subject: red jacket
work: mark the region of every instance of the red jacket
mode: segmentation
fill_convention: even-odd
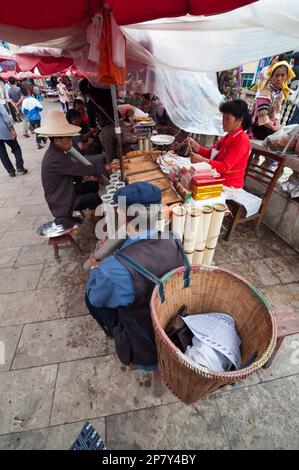
[[[250,141],[248,135],[244,132],[242,128],[238,128],[234,133],[229,136],[226,135],[219,140],[216,145],[209,149],[200,146],[198,152],[201,155],[206,158],[211,158],[212,149],[218,150],[219,152],[214,160],[210,160],[210,165],[218,171],[218,173],[226,179],[224,185],[231,187],[242,188],[244,185],[245,172],[250,151]]]

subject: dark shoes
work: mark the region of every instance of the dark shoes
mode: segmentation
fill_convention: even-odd
[[[16,177],[16,175],[15,171],[11,171],[13,172],[9,172],[9,176],[14,177]]]
[[[28,173],[28,170],[23,168],[24,169],[17,169],[17,173],[21,175],[24,175]]]

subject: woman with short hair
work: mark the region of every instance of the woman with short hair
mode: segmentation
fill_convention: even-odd
[[[189,144],[197,153],[192,153],[191,160],[193,163],[202,162],[208,162],[225,180],[224,187],[240,189],[244,186],[245,173],[250,151],[250,141],[246,131],[250,124],[251,120],[247,103],[243,100],[237,99],[222,103],[219,108],[223,116],[223,130],[228,133],[220,139],[212,148],[208,149],[199,145],[195,140],[189,137],[188,140]]]

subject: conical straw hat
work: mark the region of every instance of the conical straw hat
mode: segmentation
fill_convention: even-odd
[[[56,110],[52,110],[48,115],[45,124],[34,131],[36,133],[43,136],[53,137],[66,136],[76,136],[80,135],[81,127],[69,124],[63,112]]]

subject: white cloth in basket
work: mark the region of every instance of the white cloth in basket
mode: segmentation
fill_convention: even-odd
[[[241,341],[237,333],[234,319],[230,316],[226,314],[213,312],[207,314],[189,315],[182,318],[197,339],[202,343],[209,348],[211,348],[222,355],[235,366],[236,370],[240,368],[241,362],[240,347]],[[206,363],[214,366],[206,365],[209,369],[216,370],[228,370],[224,368],[218,369],[213,367],[219,367],[222,362],[225,367],[228,367],[218,354],[211,355],[214,354],[209,351],[206,358]],[[199,359],[203,360],[203,355],[204,351],[207,352],[197,341],[193,344],[199,352]],[[189,346],[189,351],[187,355],[191,358]],[[201,362],[198,363],[205,365]]]

